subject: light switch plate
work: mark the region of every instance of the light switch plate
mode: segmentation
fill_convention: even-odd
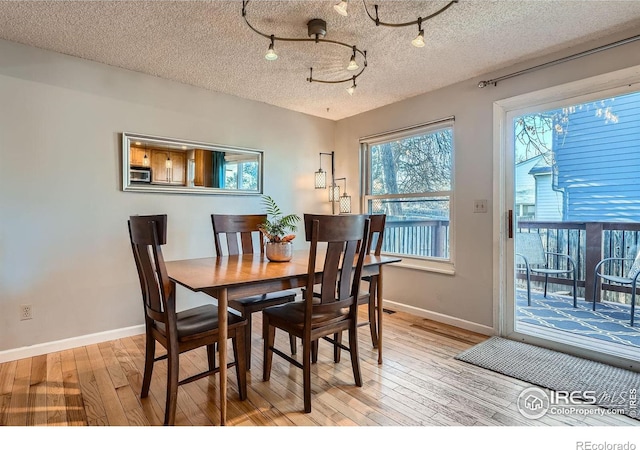
[[[474,213],[487,213],[487,200],[483,199],[479,200],[475,200],[474,203]]]

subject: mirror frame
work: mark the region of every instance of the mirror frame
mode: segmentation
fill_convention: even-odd
[[[121,153],[122,161],[122,190],[129,192],[181,193],[187,194],[222,195],[261,195],[263,191],[263,151],[254,149],[216,144],[173,138],[164,137],[127,132],[123,132]],[[221,188],[177,185],[167,185],[147,183],[131,183],[130,176],[131,144],[136,141],[141,141],[169,149],[173,148],[183,151],[183,146],[205,150],[213,151],[255,155],[258,160],[258,187],[254,190],[226,189]]]

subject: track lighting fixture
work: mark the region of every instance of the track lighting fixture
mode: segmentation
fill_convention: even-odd
[[[410,42],[416,47],[425,47],[424,35],[424,31],[422,28],[422,23],[439,15],[445,11],[454,4],[458,2],[458,0],[451,1],[446,5],[437,11],[425,17],[420,17],[413,21],[401,23],[391,23],[380,21],[378,9],[379,5],[375,4],[374,6],[375,12],[375,17],[371,15],[364,0],[363,2],[365,10],[370,19],[378,26],[397,27],[402,27],[418,25],[418,36]]]
[[[265,55],[265,59],[272,61],[277,59],[278,57],[274,49],[274,37],[272,34],[270,38],[271,40],[270,45],[269,45],[267,53]]]
[[[353,95],[354,92],[356,87],[355,76],[353,79],[353,83],[350,87],[346,89],[349,94],[349,95]]]
[[[242,16],[247,26],[254,32],[270,41],[265,57],[268,61],[274,61],[278,59],[278,55],[275,50],[275,41],[298,42],[335,45],[349,48],[353,51],[345,70],[356,73],[348,77],[337,79],[319,79],[313,77],[313,66],[309,70],[309,75],[306,79],[309,83],[314,82],[331,84],[352,82],[346,90],[351,96],[355,92],[356,80],[367,69],[367,52],[359,49],[354,45],[326,38],[327,30],[327,24],[323,19],[315,18],[307,22],[307,31],[308,37],[283,37],[260,31],[249,22],[247,12],[250,0],[242,0]],[[409,22],[397,23],[383,22],[379,16],[379,5],[375,4],[375,17],[370,13],[365,0],[363,0],[364,9],[369,18],[378,26],[397,27],[418,26],[418,34],[411,42],[413,46],[420,48],[425,46],[425,34],[422,26],[423,22],[438,16],[459,0],[452,0],[434,13]],[[348,0],[342,0],[334,5],[334,10],[343,16],[348,16],[347,10]]]
[[[307,24],[307,29],[308,37],[282,37],[260,31],[249,22],[247,15],[248,6],[251,0],[243,0],[242,5],[242,15],[247,26],[257,34],[271,40],[265,58],[268,60],[273,61],[278,58],[274,47],[276,41],[297,42],[324,44],[328,44],[346,47],[352,50],[352,55],[345,69],[351,72],[358,71],[354,75],[340,79],[334,80],[313,78],[313,67],[310,68],[310,75],[306,80],[310,82],[314,82],[331,84],[353,82],[353,87],[355,87],[355,79],[363,73],[367,66],[367,59],[366,52],[357,48],[357,46],[334,40],[325,38],[327,31],[327,23],[322,19],[316,18],[310,20]],[[343,1],[334,6],[337,11],[346,16],[346,1]],[[357,63],[360,58],[361,64]]]
[[[343,16],[347,16],[348,15],[347,8],[348,4],[348,0],[342,0],[334,6],[335,11],[339,13],[339,14]]]

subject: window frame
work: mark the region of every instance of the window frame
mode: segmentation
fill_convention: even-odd
[[[397,130],[377,134],[360,138],[359,142],[360,146],[360,208],[365,214],[369,214],[368,201],[375,199],[389,199],[400,198],[405,199],[420,198],[449,197],[449,234],[448,239],[449,255],[448,259],[403,254],[399,253],[381,252],[386,255],[401,257],[403,261],[393,266],[433,272],[451,275],[455,274],[455,166],[455,118],[452,116]],[[450,190],[414,193],[373,195],[371,183],[371,147],[376,145],[422,135],[433,133],[445,129],[451,129],[452,134]]]

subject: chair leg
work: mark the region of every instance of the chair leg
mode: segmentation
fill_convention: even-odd
[[[247,321],[247,324],[244,328],[244,338],[243,340],[245,344],[246,367],[246,371],[251,369],[251,341],[252,335],[251,337],[252,329],[252,313],[246,314],[243,311],[243,317],[245,317]]]
[[[263,313],[263,338],[264,344],[263,367],[263,381],[269,381],[271,372],[273,352],[271,348],[274,344],[275,338],[275,328],[269,325],[268,316]]]
[[[289,334],[290,343],[291,353],[292,355],[296,355],[297,353],[297,345],[295,336],[291,334]]]
[[[246,348],[244,340],[246,335],[241,330],[237,330],[234,337],[232,338],[232,342],[236,372],[240,400],[245,400],[247,397],[247,379],[246,354],[243,354],[242,349]]]
[[[526,272],[527,292],[527,296],[528,306],[531,306],[531,290],[530,283],[531,285],[530,276],[530,270],[528,264],[526,266]]]
[[[167,350],[168,352],[168,362],[167,385],[166,395],[165,418],[164,425],[174,425],[177,406],[178,375],[179,371],[179,354],[177,353],[177,349],[171,349],[170,345]]]
[[[358,348],[357,329],[357,325],[355,321],[349,330],[349,346],[350,350],[351,360],[355,383],[359,387],[363,386],[361,374],[359,360]]]
[[[577,308],[577,275],[574,270],[573,283],[573,307],[576,308]]]
[[[319,346],[318,340],[316,340],[311,342],[311,359],[312,363],[317,363],[318,357],[318,344]]]
[[[334,361],[335,363],[339,363],[341,358],[341,349],[338,345],[334,344]],[[342,340],[342,332],[339,332],[334,334],[334,341],[339,344],[341,344]]]
[[[311,413],[311,347],[315,344],[317,350],[318,340],[310,342],[309,343],[309,339],[303,338],[303,387],[304,409],[305,413]]]
[[[376,295],[377,277],[375,276],[371,278],[369,289],[369,293],[368,314],[369,324],[373,348],[377,348],[378,342],[376,314]]]
[[[215,352],[216,348],[215,344],[210,344],[206,346],[207,355],[209,370],[214,370],[216,366],[216,361]]]
[[[544,298],[548,297],[547,296],[547,290],[548,278],[548,274],[545,274],[544,291]]]
[[[594,280],[593,299],[593,305],[592,310],[595,311],[596,311],[596,305],[597,293],[597,289],[598,277],[596,276],[594,276]]]
[[[631,307],[631,311],[630,326],[632,327],[634,326],[635,306],[636,289],[636,285],[634,283],[632,286],[633,291],[632,289]]]
[[[150,385],[153,369],[155,354],[155,346],[156,342],[154,337],[147,333],[146,337],[145,354],[145,364],[144,373],[141,392],[141,398],[145,398],[148,396]]]

